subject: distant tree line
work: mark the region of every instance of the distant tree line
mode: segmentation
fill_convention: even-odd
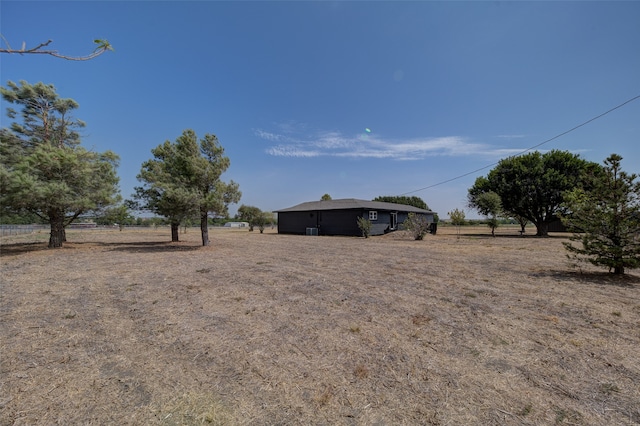
[[[61,98],[51,84],[9,81],[0,91],[3,99],[10,104],[6,114],[14,122],[0,130],[0,218],[7,222],[48,223],[50,227],[49,248],[61,247],[66,239],[65,227],[80,218],[93,217],[106,222],[122,224],[133,223],[132,210],[166,218],[171,230],[172,241],[178,241],[179,224],[200,223],[202,245],[209,245],[208,227],[214,220],[228,217],[228,205],[240,202],[241,194],[238,183],[222,181],[222,175],[231,164],[216,136],[210,133],[199,139],[193,130],[187,129],[173,142],[166,141],[151,150],[152,158],[142,164],[138,179],[140,183],[131,200],[123,201],[118,189],[119,178],[115,172],[120,158],[112,151],[98,152],[82,148],[80,133],[85,124],[72,116],[79,105],[72,99]],[[624,274],[626,268],[640,268],[640,186],[637,175],[621,170],[622,156],[611,154],[602,165],[584,160],[578,154],[555,150],[545,153],[535,152],[502,160],[485,176],[478,177],[468,192],[467,205],[481,213],[495,236],[495,229],[506,220],[518,222],[523,232],[528,222],[536,226],[536,236],[547,237],[550,223],[560,219],[574,234],[566,248],[571,259],[609,268],[614,274]],[[273,215],[253,206],[241,205],[236,217],[263,231],[264,227],[275,222]],[[373,200],[408,205],[427,210],[431,210],[421,198],[414,196],[380,196]],[[464,222],[464,213],[457,209],[449,213],[457,227]],[[322,200],[331,200],[330,194],[323,194]]]

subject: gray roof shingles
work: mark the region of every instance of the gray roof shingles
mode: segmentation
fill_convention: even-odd
[[[400,211],[419,213],[434,213],[431,211],[422,209],[412,206],[393,203],[375,201],[371,201],[355,199],[338,199],[334,200],[326,200],[306,202],[287,208],[274,211],[277,212],[289,212],[308,211],[331,210],[360,209]]]

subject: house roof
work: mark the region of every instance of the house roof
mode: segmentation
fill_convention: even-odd
[[[419,213],[433,213],[432,211],[419,208],[413,206],[386,202],[373,201],[354,199],[349,199],[323,200],[302,203],[285,209],[276,210],[275,213],[286,212],[313,211],[328,210],[362,209],[379,210],[399,211]]]

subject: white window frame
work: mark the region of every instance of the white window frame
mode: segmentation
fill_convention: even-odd
[[[369,220],[372,221],[377,221],[378,217],[378,212],[376,211],[369,211]]]

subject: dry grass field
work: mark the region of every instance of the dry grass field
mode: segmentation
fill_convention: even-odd
[[[189,230],[179,243],[170,243],[169,229],[68,231],[68,243],[60,250],[46,250],[47,233],[4,238],[0,250],[0,425],[149,425],[286,425],[640,425],[640,272],[632,271],[622,280],[588,267],[574,268],[566,259],[560,234],[548,238],[520,237],[514,228],[499,228],[497,238],[490,237],[488,228],[464,229],[458,239],[454,228],[440,228],[438,234],[416,242],[401,232],[373,238],[312,237],[213,229],[211,247],[200,247],[198,230]]]

